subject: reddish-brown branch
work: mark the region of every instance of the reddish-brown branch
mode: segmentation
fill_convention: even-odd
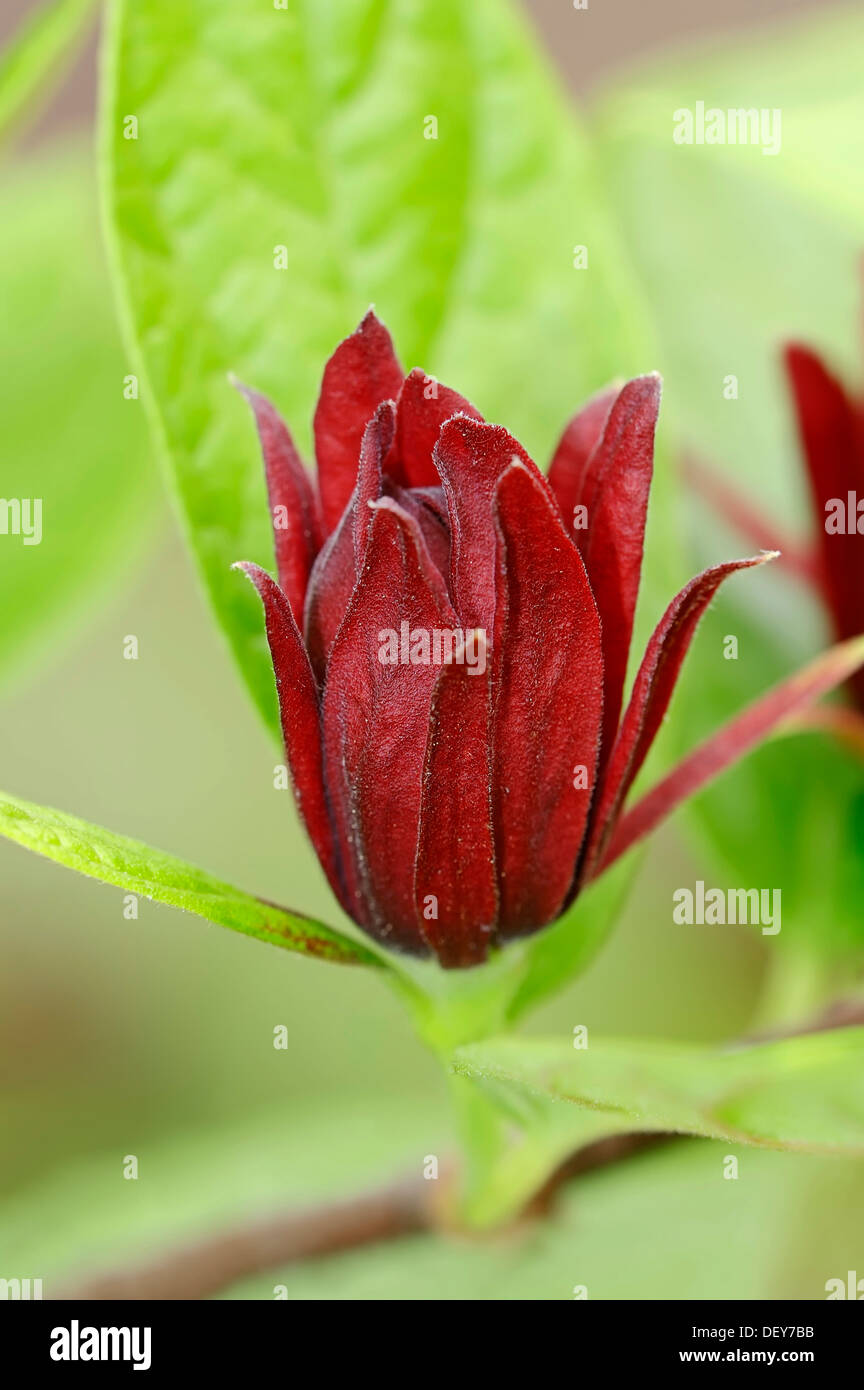
[[[242,1279],[295,1262],[340,1253],[358,1246],[381,1243],[428,1229],[431,1224],[428,1182],[412,1177],[343,1201],[303,1211],[278,1211],[179,1245],[127,1269],[112,1269],[51,1292],[53,1298],[83,1300],[189,1300],[207,1298]]]
[[[343,1201],[305,1211],[278,1212],[195,1239],[163,1252],[128,1269],[113,1269],[50,1292],[52,1297],[79,1300],[188,1300],[207,1298],[246,1278],[297,1262],[318,1258],[431,1230],[437,1226],[437,1204],[430,1198],[435,1187],[420,1176],[401,1179],[387,1186]],[[599,1140],[578,1150],[560,1166],[526,1208],[525,1218],[539,1218],[548,1215],[562,1187],[577,1177],[687,1136],[668,1134],[627,1133]],[[864,1024],[864,1001],[853,1000],[834,1003],[825,1013],[805,1025],[745,1039],[749,1044]]]

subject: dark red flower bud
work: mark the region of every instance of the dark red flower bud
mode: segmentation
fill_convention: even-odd
[[[380,942],[454,966],[478,964],[491,948],[554,921],[587,881],[618,852],[610,842],[629,788],[660,726],[698,620],[725,576],[766,556],[718,566],[693,580],[671,605],[653,636],[622,719],[622,700],[640,573],[660,387],[657,376],[645,376],[593,399],[565,430],[547,480],[506,429],[486,422],[464,398],[416,370],[404,376],[386,330],[371,311],[328,362],[315,415],[317,498],[279,415],[262,397],[247,391],[257,421],[274,517],[278,584],[258,567],[244,564],[264,603],[287,752],[301,813],[334,891],[350,916]],[[688,782],[666,800],[669,810],[692,788]]]

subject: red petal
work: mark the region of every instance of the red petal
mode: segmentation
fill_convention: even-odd
[[[864,662],[864,638],[859,637],[830,649],[805,668],[767,693],[693,752],[631,809],[618,823],[598,870],[602,873],[619,857],[670,815],[677,806],[760,743],[778,726],[789,722],[822,696],[850,677]]]
[[[313,569],[308,588],[304,622],[304,631],[312,665],[319,682],[323,682],[327,659],[351,598],[359,573],[372,514],[369,504],[378,500],[381,494],[383,459],[393,440],[394,410],[392,402],[384,402],[377,408],[364,433],[360,448],[356,482],[350,502],[343,513],[336,531],[331,534]]]
[[[454,605],[465,629],[481,628],[488,632],[492,631],[496,597],[496,539],[493,521],[493,497],[498,480],[515,459],[522,461],[551,501],[552,496],[545,479],[516,440],[502,427],[457,415],[443,426],[435,450],[435,462],[442,481],[450,518],[451,540],[451,590]]]
[[[556,505],[534,469],[515,461],[501,478],[494,497],[498,538],[498,600],[493,647],[495,712],[493,740],[495,841],[499,865],[500,935],[505,938],[534,930],[557,915],[571,886],[586,826],[594,783],[602,715],[603,675],[599,618],[581,556],[564,531]],[[585,767],[587,787],[574,789],[575,767]]]
[[[548,476],[549,483],[560,507],[566,530],[572,534],[574,510],[581,498],[588,460],[600,438],[612,405],[620,388],[610,387],[598,393],[573,417],[562,435],[553,457]]]
[[[272,404],[262,395],[238,383],[238,388],[251,406],[255,417],[264,461],[279,583],[289,602],[296,622],[302,623],[304,602],[309,575],[322,542],[321,522],[311,482],[303,466],[286,425]]]
[[[398,396],[403,380],[403,371],[396,357],[389,332],[370,309],[354,333],[340,344],[326,365],[314,421],[314,431],[320,491],[325,529],[328,534],[336,528],[354,489],[361,443],[366,426],[381,402]]]
[[[596,862],[600,859],[626,796],[656,736],[669,704],[683,663],[699,622],[723,581],[736,571],[759,565],[775,557],[776,551],[759,556],[717,565],[696,576],[672,601],[652,636],[635,680],[632,695],[617,736],[592,813],[592,829],[581,873],[582,881],[590,879]]]
[[[444,967],[469,966],[483,961],[493,940],[498,908],[490,792],[490,668],[479,674],[473,673],[467,662],[446,664],[440,672],[433,696],[424,775],[414,896],[425,936]],[[430,895],[434,897],[435,916],[426,918]]]
[[[816,515],[817,535],[827,595],[837,635],[843,639],[864,631],[864,536],[858,534],[857,525],[846,534],[826,531],[826,504],[838,499],[845,509],[849,492],[859,499],[864,493],[864,444],[855,408],[840,384],[813,353],[802,347],[790,346],[786,353],[786,364],[796,403],[798,421]],[[852,682],[859,700],[864,706],[864,672]]]
[[[330,656],[324,699],[326,780],[338,829],[352,845],[357,878],[367,904],[369,930],[386,943],[422,953],[426,946],[415,906],[414,885],[421,793],[432,692],[440,669],[432,665],[385,665],[379,660],[380,632],[391,628],[398,634],[404,620],[411,630],[457,627],[441,577],[430,560],[417,523],[390,499],[384,498],[375,506],[363,570]]]
[[[356,483],[352,497],[351,511],[353,516],[354,555],[358,577],[363,563],[372,516],[372,505],[381,497],[384,460],[393,442],[395,427],[395,407],[391,401],[385,401],[379,405],[364,432],[361,444]]]
[[[354,541],[353,516],[350,509],[346,509],[336,530],[328,538],[316,561],[310,576],[307,592],[304,616],[304,635],[312,667],[319,684],[323,684],[328,658],[340,625],[344,617],[357,581]]]
[[[301,637],[286,597],[268,574],[255,564],[240,561],[235,567],[243,571],[257,589],[264,605],[267,636],[273,663],[280,709],[283,738],[297,802],[312,843],[333,890],[345,910],[356,917],[355,904],[345,888],[334,843],[323,783],[321,726],[316,685]]]
[[[602,622],[605,693],[601,763],[605,763],[613,744],[620,713],[641,570],[646,513],[653,467],[654,432],[660,403],[660,378],[655,373],[629,381],[619,393],[611,409],[603,434],[586,467],[585,483],[579,501],[587,507],[588,530],[575,531]]]
[[[483,418],[472,404],[458,393],[429,377],[421,369],[415,368],[404,380],[397,402],[396,436],[387,472],[396,483],[413,488],[439,486],[440,480],[433,459],[433,451],[443,424],[453,416],[461,413],[478,420]]]
[[[450,573],[450,533],[446,502],[441,488],[405,489],[400,486],[389,485],[388,494],[418,522],[432,560],[445,582]]]

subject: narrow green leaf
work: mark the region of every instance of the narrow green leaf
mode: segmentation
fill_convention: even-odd
[[[211,599],[260,709],[277,730],[273,684],[258,605],[229,567],[242,558],[273,568],[272,539],[258,451],[247,413],[225,384],[229,370],[273,397],[304,447],[324,360],[373,302],[392,332],[406,368],[418,363],[472,397],[489,418],[503,421],[543,463],[566,420],[591,391],[612,378],[653,367],[636,295],[620,254],[617,234],[602,206],[591,155],[562,94],[510,0],[334,0],[291,4],[283,10],[252,0],[221,6],[201,0],[117,0],[108,41],[102,130],[106,201],[130,340],[136,344],[154,422]],[[656,555],[664,565],[675,522],[667,510],[655,510]],[[588,267],[573,268],[576,245],[587,247]]]
[[[85,25],[95,9],[94,0],[48,0],[23,22],[0,54],[0,138],[46,93],[49,82],[56,79],[75,55],[77,42],[83,35]]]
[[[505,1037],[461,1049],[455,1056],[454,1070],[493,1087],[556,1102],[572,1102],[579,1124],[586,1111],[608,1115],[614,1129],[654,1132],[674,1132],[780,1149],[830,1153],[864,1154],[864,1028],[849,1028],[760,1045],[723,1050],[646,1040],[591,1040],[586,1050],[575,1049],[571,1040]]]
[[[2,795],[0,799],[0,835],[85,875],[164,904],[191,912],[212,922],[292,951],[346,964],[383,965],[383,960],[364,946],[318,922],[245,893],[176,858],[149,847],[140,842],[87,823],[62,812]]]

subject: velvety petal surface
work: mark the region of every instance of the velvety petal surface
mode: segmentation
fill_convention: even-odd
[[[379,660],[383,634],[389,629],[400,635],[403,621],[409,632],[457,627],[441,576],[434,567],[416,521],[386,496],[376,504],[360,578],[329,658],[323,708],[326,783],[339,832],[352,844],[356,885],[365,905],[369,930],[383,942],[421,953],[427,949],[416,907],[414,886],[421,797],[433,690],[441,669],[431,664],[386,664]]]
[[[314,433],[320,496],[325,530],[328,534],[336,528],[354,489],[361,443],[366,426],[381,402],[398,397],[404,375],[395,353],[389,332],[370,309],[357,329],[338,346],[326,365],[314,420]]]
[[[505,470],[495,491],[494,510],[498,547],[496,561],[497,597],[493,647],[493,810],[499,879],[501,939],[533,931],[558,914],[570,889],[588,820],[602,723],[603,667],[599,617],[581,556],[565,531],[556,504],[534,468],[515,461]],[[575,787],[576,768],[584,768],[584,788]]]
[[[443,426],[435,450],[435,460],[447,502],[451,533],[451,566],[450,589],[454,605],[466,630],[479,627],[488,633],[492,631],[496,599],[496,536],[493,512],[493,501],[497,483],[514,459],[521,461],[534,476],[538,487],[553,501],[548,485],[522,447],[503,427],[457,415]],[[557,508],[553,502],[553,513],[557,519]]]
[[[660,401],[661,379],[655,373],[629,381],[618,394],[610,410],[601,437],[586,465],[585,479],[579,501],[587,507],[588,528],[574,534],[583,557],[602,622],[605,687],[601,767],[611,752],[619,719],[641,571],[646,515],[653,469],[654,434]]]
[[[441,482],[433,459],[433,453],[442,425],[453,416],[460,413],[479,420],[483,417],[468,400],[415,367],[404,380],[397,400],[396,435],[387,470],[393,481],[407,488],[437,487]]]
[[[566,427],[556,448],[548,474],[549,483],[558,502],[566,529],[572,534],[574,510],[582,495],[588,460],[601,436],[611,408],[621,388],[611,387],[596,394],[573,418]]]
[[[322,542],[322,529],[317,500],[309,477],[300,459],[287,426],[270,401],[259,393],[238,383],[238,387],[248,402],[254,414],[264,461],[279,584],[287,598],[297,624],[302,625],[306,591],[310,573]]]
[[[298,806],[313,845],[333,890],[344,908],[352,915],[356,906],[353,895],[346,891],[340,854],[335,844],[324,788],[321,722],[316,684],[301,637],[286,597],[269,575],[258,566],[248,562],[240,562],[236,567],[246,574],[257,590],[264,606],[267,637],[273,662],[285,749]]]
[[[418,523],[433,562],[445,581],[449,581],[450,565],[450,539],[449,518],[442,488],[406,489],[385,480],[386,490],[403,509],[411,514]]]
[[[442,667],[433,692],[423,785],[414,896],[425,936],[443,965],[449,967],[474,965],[484,960],[493,941],[498,909],[491,799],[490,704],[490,667],[479,674],[481,663],[476,659],[486,648],[482,638],[478,649],[468,648],[475,671],[465,662],[455,661]]]
[[[364,432],[359,454],[354,490],[337,528],[328,539],[313,569],[309,582],[304,620],[305,636],[313,668],[319,682],[323,682],[327,659],[351,598],[360,570],[372,515],[370,505],[381,497],[383,459],[393,439],[394,409],[392,402],[383,402],[376,410]]]

